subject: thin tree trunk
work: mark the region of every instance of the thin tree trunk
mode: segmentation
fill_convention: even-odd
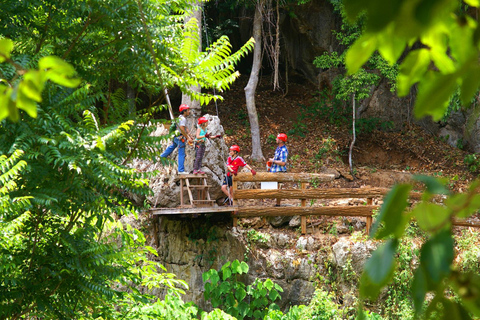
[[[196,5],[198,9],[194,11],[192,16],[191,16],[184,22],[186,23],[192,18],[196,18],[197,22],[199,41],[199,46],[198,51],[201,52],[202,50],[202,7],[203,5],[201,1],[198,1]],[[182,94],[182,104],[186,104],[189,105],[194,118],[197,118],[201,116],[201,107],[200,102],[196,100],[192,100],[190,96]],[[197,85],[190,87],[191,90],[200,93],[201,89],[200,85]]]
[[[275,91],[276,90],[280,88],[279,79],[279,72],[280,40],[280,31],[279,22],[280,18],[279,7],[279,1],[277,1],[276,6],[276,35],[275,39],[274,56],[274,81],[273,86]]]
[[[354,171],[353,173],[352,155],[353,149],[355,142],[356,138],[355,127],[356,114],[355,105],[355,93],[353,93],[352,100],[352,105],[353,111],[352,113],[353,117],[352,121],[353,135],[353,139],[349,149],[349,161],[350,171],[353,177],[354,178],[355,178]]]
[[[260,132],[257,112],[255,102],[255,94],[258,83],[261,64],[262,45],[261,41],[262,19],[263,0],[259,0],[256,4],[253,27],[253,35],[255,43],[253,54],[254,54],[253,58],[252,69],[247,86],[244,88],[245,92],[247,109],[249,118],[252,138],[252,152],[251,159],[255,161],[263,161],[264,157],[261,148]]]

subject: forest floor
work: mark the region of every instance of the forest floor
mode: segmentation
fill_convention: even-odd
[[[354,176],[350,173],[348,154],[352,139],[351,120],[349,114],[337,107],[328,105],[319,97],[317,88],[310,83],[300,84],[291,83],[286,94],[280,91],[272,91],[270,77],[264,77],[259,83],[255,99],[259,118],[262,150],[265,158],[273,157],[276,146],[275,138],[278,133],[283,132],[288,134],[289,172],[321,172],[328,168],[338,170],[342,175],[343,187],[353,187],[366,185],[374,187],[390,187],[397,182],[402,182],[402,177],[414,174],[422,174],[445,178],[448,182],[448,186],[452,191],[461,192],[475,176],[463,161],[468,152],[450,146],[440,138],[433,136],[414,124],[406,123],[402,131],[376,130],[373,125],[383,126],[374,121],[364,124],[368,131],[357,134],[352,157]],[[247,162],[252,164],[257,168],[264,168],[266,163],[256,163],[250,160],[251,148],[251,135],[245,100],[244,88],[248,79],[242,76],[224,95],[225,100],[216,104],[212,103],[202,109],[205,114],[218,115],[225,130],[225,138],[227,145],[238,144],[242,149],[241,154]]]
[[[468,152],[450,146],[441,139],[431,135],[412,123],[405,123],[403,131],[379,130],[382,124],[373,121],[365,123],[365,130],[357,135],[352,157],[354,175],[350,171],[348,157],[352,136],[350,113],[338,107],[325,103],[329,100],[321,97],[316,87],[309,83],[290,83],[287,91],[272,91],[270,77],[264,77],[259,82],[255,99],[259,119],[262,149],[264,158],[273,157],[276,146],[275,138],[278,133],[283,132],[288,134],[289,172],[323,172],[327,169],[337,170],[341,174],[341,178],[325,185],[325,187],[390,187],[397,183],[410,181],[412,174],[418,174],[442,177],[453,192],[463,192],[475,176],[464,163],[464,159]],[[240,77],[231,88],[223,94],[225,100],[205,106],[202,112],[214,115],[218,114],[225,131],[225,138],[227,145],[238,144],[242,149],[241,154],[248,163],[258,170],[265,170],[265,162],[254,162],[250,160],[251,148],[251,135],[245,100],[244,88],[248,80],[246,77]]]

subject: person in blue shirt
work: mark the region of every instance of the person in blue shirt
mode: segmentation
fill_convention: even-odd
[[[288,155],[288,150],[285,144],[287,140],[287,135],[284,133],[279,133],[276,138],[276,142],[279,146],[276,148],[274,157],[269,159],[269,160],[272,164],[271,165],[270,172],[285,172],[287,171],[287,167],[286,167]]]
[[[184,164],[185,160],[185,143],[188,142],[189,144],[193,143],[193,139],[188,133],[186,128],[187,122],[186,117],[190,116],[190,108],[187,104],[182,104],[179,108],[180,116],[178,117],[177,126],[174,138],[172,144],[167,147],[160,157],[164,158],[168,157],[178,146],[178,174],[189,174],[185,170]]]

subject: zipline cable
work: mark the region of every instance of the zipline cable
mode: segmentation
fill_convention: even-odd
[[[207,29],[206,17],[205,15],[204,4],[202,7],[203,24],[203,28],[205,33],[206,45],[207,49],[209,46],[208,36]],[[217,117],[219,117],[219,115],[217,101],[218,100],[214,99],[216,109]],[[215,86],[213,89],[213,94],[216,95]]]

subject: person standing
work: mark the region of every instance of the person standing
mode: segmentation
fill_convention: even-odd
[[[232,188],[233,183],[232,179],[232,175],[237,175],[238,171],[240,167],[245,167],[251,171],[252,175],[256,175],[256,171],[247,164],[242,157],[239,156],[240,151],[240,147],[237,145],[232,145],[229,149],[229,156],[227,160],[227,172],[222,185],[221,189],[227,197],[224,199],[224,204],[228,202],[232,204]]]
[[[195,144],[195,149],[196,153],[193,168],[193,174],[205,174],[205,172],[201,170],[202,163],[203,157],[205,153],[206,145],[205,146],[207,135],[208,135],[207,131],[208,121],[205,117],[199,117],[197,125],[198,125],[196,133]]]
[[[287,171],[287,167],[286,167],[288,155],[288,150],[285,144],[287,140],[287,135],[284,133],[279,133],[276,138],[277,148],[276,148],[274,157],[269,159],[269,160],[272,164],[271,165],[270,172],[285,172]]]
[[[193,140],[188,133],[186,126],[187,124],[186,117],[190,116],[190,108],[187,104],[182,104],[179,108],[180,115],[179,116],[176,124],[177,128],[172,144],[168,146],[166,150],[159,157],[165,158],[169,156],[178,146],[178,174],[186,174],[189,172],[185,172],[184,161],[185,163],[185,151],[186,141],[190,144],[193,143]]]

